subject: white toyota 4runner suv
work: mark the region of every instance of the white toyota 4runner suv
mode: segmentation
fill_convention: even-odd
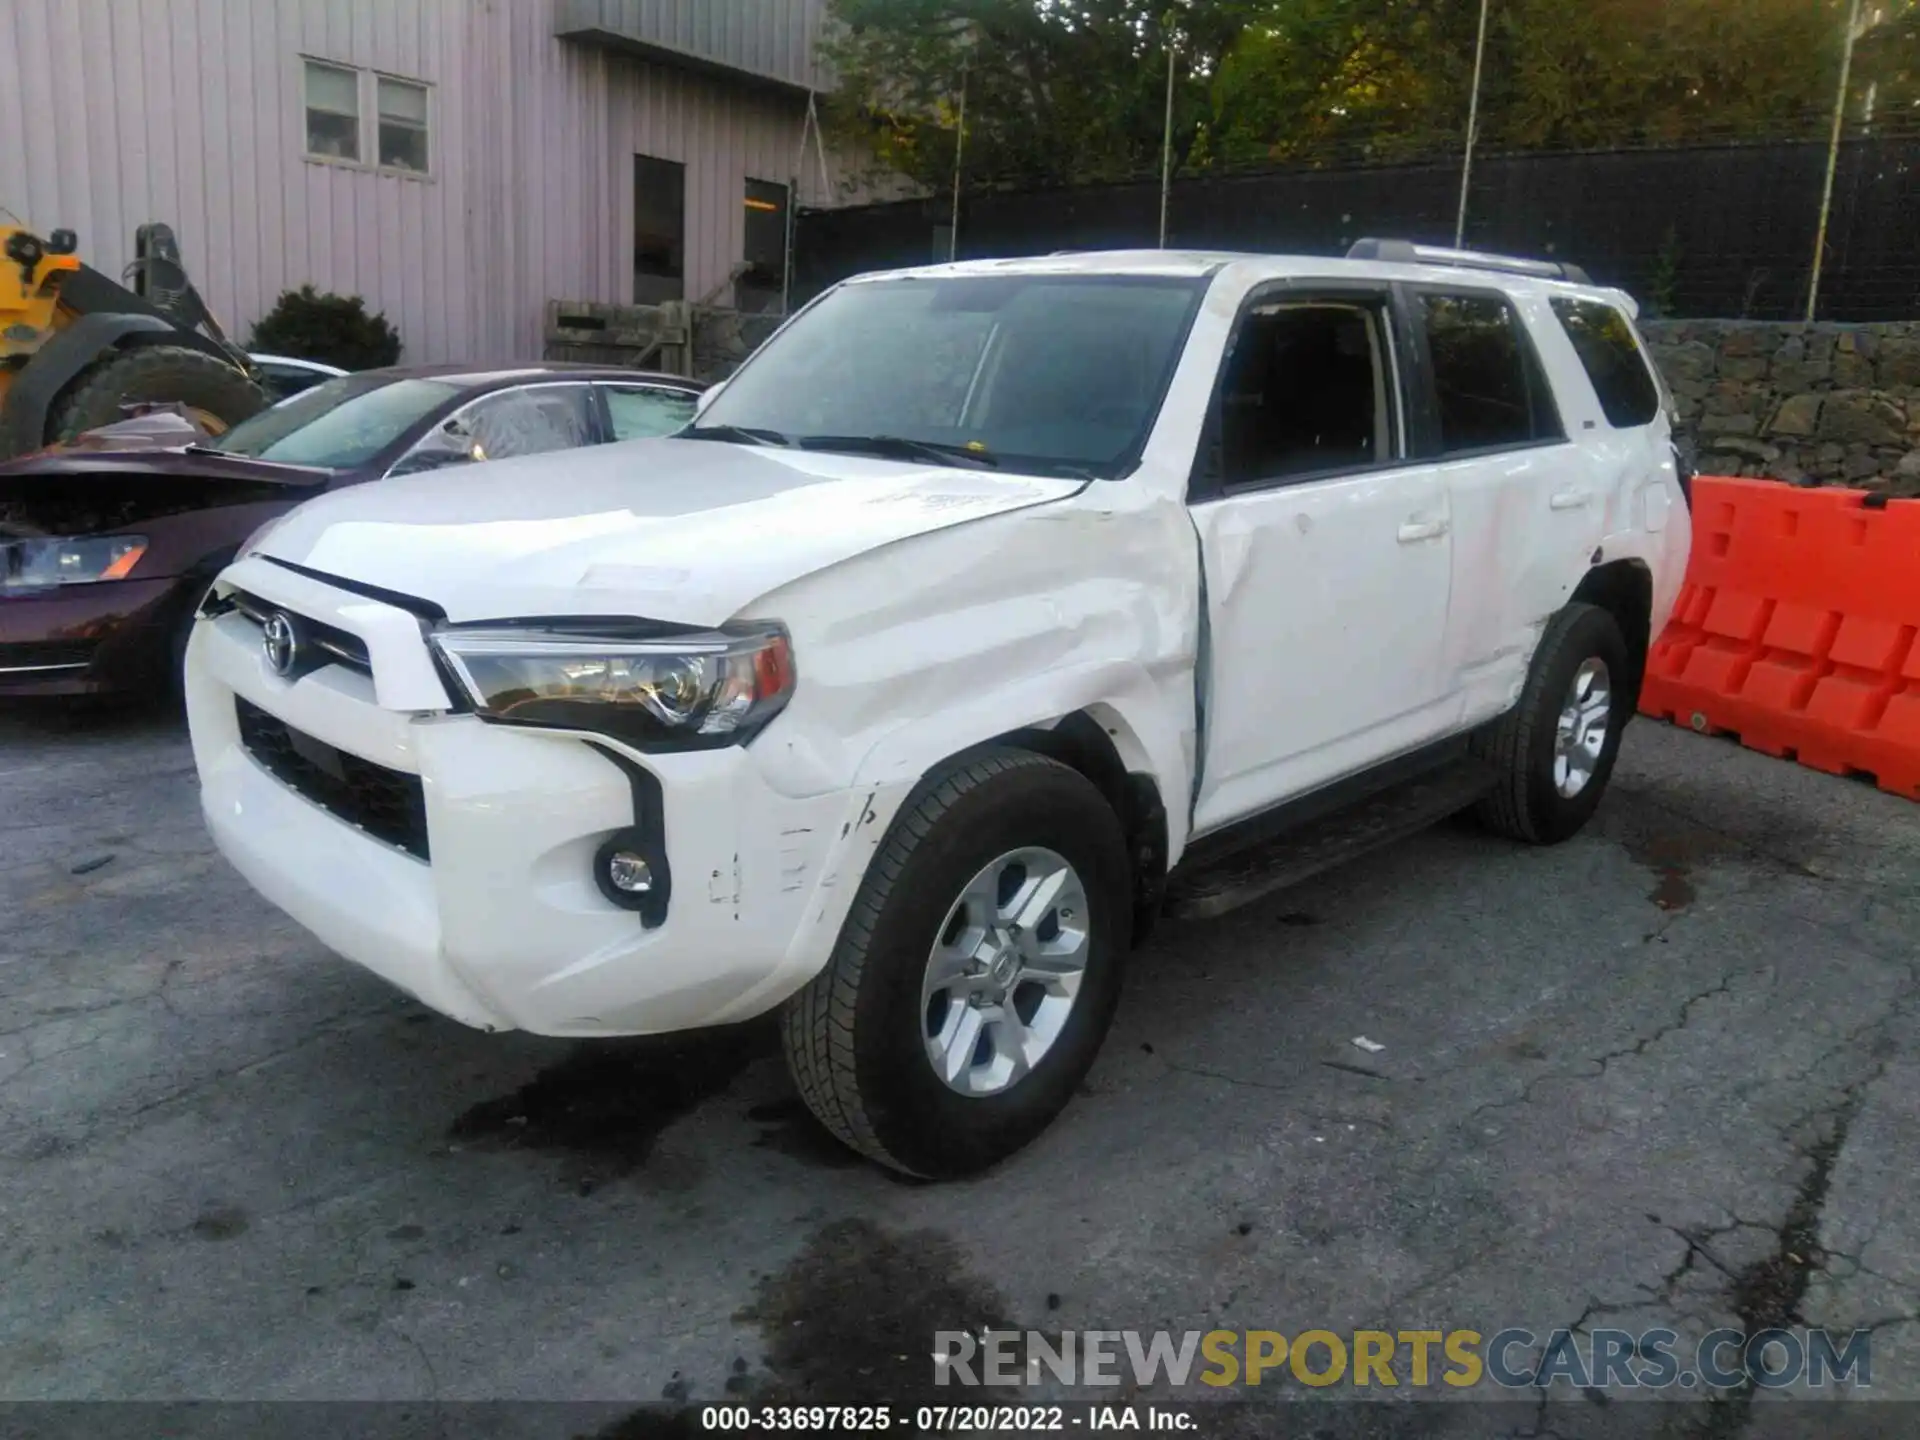
[[[457,1021],[557,1036],[651,1034],[782,1012],[786,1053],[804,1100],[839,1139],[890,1167],[935,1178],[980,1170],[1032,1140],[1068,1102],[1110,1028],[1126,953],[1157,914],[1212,915],[1463,808],[1518,841],[1555,843],[1586,822],[1607,783],[1650,641],[1670,611],[1689,555],[1689,516],[1660,383],[1634,333],[1632,301],[1564,266],[1375,241],[1342,260],[1166,252],[1063,255],[865,276],[834,288],[790,319],[677,436],[359,487],[307,503],[261,531],[211,589],[191,639],[186,688],[206,818],[221,850],[257,889],[334,949]]]

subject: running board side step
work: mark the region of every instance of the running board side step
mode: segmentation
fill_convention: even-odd
[[[1475,759],[1463,759],[1381,791],[1347,808],[1289,830],[1252,848],[1235,851],[1192,868],[1178,866],[1168,878],[1164,910],[1170,919],[1212,919],[1306,880],[1375,849],[1410,836],[1474,804],[1494,788],[1499,776],[1493,767]]]

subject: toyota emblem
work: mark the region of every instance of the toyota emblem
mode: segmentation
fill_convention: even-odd
[[[292,619],[283,612],[274,612],[263,625],[263,649],[266,662],[275,673],[284,677],[292,674],[300,657],[300,646],[298,634]]]

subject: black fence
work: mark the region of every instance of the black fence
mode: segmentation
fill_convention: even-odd
[[[1689,317],[1796,319],[1804,316],[1827,152],[1823,143],[1783,143],[1649,151],[1487,156],[1477,161],[1469,199],[1467,245],[1476,248],[1565,259],[1582,265],[1599,282],[1625,287],[1652,313]],[[1447,163],[1239,174],[1175,180],[1169,202],[1169,246],[1335,255],[1364,235],[1452,243],[1458,203],[1459,164]],[[1840,151],[1820,294],[1820,319],[1863,321],[1920,317],[1920,138],[1847,140]],[[1161,196],[1156,180],[1062,190],[974,192],[962,197],[958,252],[962,259],[1156,244]],[[854,273],[946,259],[951,197],[800,214],[795,229],[796,300]]]

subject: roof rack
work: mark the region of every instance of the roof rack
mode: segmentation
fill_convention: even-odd
[[[1592,284],[1586,272],[1577,265],[1422,244],[1396,239],[1363,238],[1355,242],[1347,253],[1347,259],[1413,264],[1441,265],[1527,275],[1545,279],[1558,279],[1580,284]]]

